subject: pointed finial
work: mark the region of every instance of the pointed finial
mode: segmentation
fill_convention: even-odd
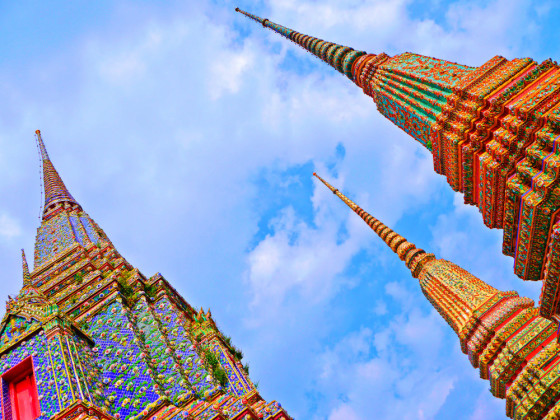
[[[259,23],[264,27],[268,28],[278,33],[282,36],[297,44],[309,52],[347,76],[351,80],[355,80],[352,69],[354,64],[358,58],[366,54],[364,51],[357,51],[350,47],[329,42],[303,34],[252,14],[236,8],[236,11]]]
[[[41,134],[40,130],[36,130],[35,133],[36,133],[40,151],[42,160],[49,160],[49,157],[44,144],[42,140]]]
[[[23,278],[23,287],[27,286],[31,284],[31,278],[29,269],[24,249],[21,249],[22,260]]]
[[[42,139],[40,130],[36,130],[37,140],[42,160],[43,174],[43,181],[45,193],[45,201],[43,215],[44,218],[50,207],[57,203],[66,202],[80,206],[79,205],[69,192],[52,163],[47,152],[46,148]]]
[[[315,176],[367,223],[374,232],[398,255],[401,260],[405,261],[408,268],[412,271],[412,275],[417,278],[426,262],[436,259],[434,255],[426,253],[424,250],[417,248],[414,244],[409,242],[403,237],[385,225],[380,221],[365,211],[343,194],[314,172],[313,174]]]

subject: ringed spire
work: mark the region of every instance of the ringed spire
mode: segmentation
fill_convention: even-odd
[[[70,193],[61,178],[51,161],[47,152],[46,148],[42,139],[40,130],[36,130],[37,141],[41,156],[43,173],[43,180],[45,196],[45,200],[43,214],[43,219],[47,218],[56,205],[60,203],[68,203],[80,207],[80,206]]]
[[[364,51],[357,51],[350,47],[330,42],[324,40],[300,33],[296,31],[252,14],[236,8],[236,11],[259,23],[264,27],[268,28],[278,33],[284,37],[297,44],[306,50],[331,66],[341,73],[346,75],[350,80],[354,80],[352,68],[357,59],[366,54]]]
[[[317,178],[345,203],[349,207],[364,220],[371,229],[393,250],[412,272],[413,277],[417,278],[422,270],[424,264],[435,259],[434,254],[428,253],[421,249],[417,248],[414,244],[409,242],[403,237],[388,227],[376,218],[368,213],[317,174],[312,174]]]

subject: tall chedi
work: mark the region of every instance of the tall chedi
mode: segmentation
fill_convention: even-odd
[[[314,174],[320,180],[368,224],[371,228],[399,257],[411,271],[413,277],[418,279],[424,295],[458,335],[462,350],[475,368],[479,368],[481,378],[490,380],[490,392],[497,397],[506,399],[506,415],[515,419],[535,419],[560,420],[560,349],[557,342],[557,322],[542,317],[531,299],[521,297],[515,292],[502,292],[485,283],[452,262],[436,259],[434,255],[421,250],[362,209],[323,179]]]
[[[471,67],[409,52],[392,57],[384,53],[370,54],[303,34],[237,9],[241,13],[294,42],[345,75],[373,99],[381,113],[432,152],[435,172],[445,175],[453,190],[462,192],[466,203],[478,206],[488,227],[504,229],[503,253],[514,257],[514,272],[525,280],[546,279],[555,282],[559,271],[549,272],[559,265],[558,238],[552,233],[560,228],[560,150],[556,146],[560,139],[560,67],[549,59],[540,65],[529,58],[510,60],[497,56],[480,67]],[[546,296],[555,302],[554,313],[558,312],[558,291],[555,283]]]
[[[37,139],[42,158],[45,204],[35,246],[34,270],[30,272],[23,252],[23,286],[18,296],[7,302],[5,315],[0,326],[0,371],[2,392],[0,396],[0,420],[69,419],[193,419],[208,420],[291,419],[279,403],[263,401],[241,361],[242,355],[218,329],[210,313],[192,308],[159,273],[148,278],[121,256],[103,231],[71,195],[50,160],[38,130]]]

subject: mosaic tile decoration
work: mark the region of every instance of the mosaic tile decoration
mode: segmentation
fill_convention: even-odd
[[[351,48],[306,35],[241,10],[235,10],[295,43],[321,60],[345,74],[373,100],[382,114],[432,152],[435,172],[445,176],[452,190],[464,193],[465,203],[477,206],[482,214],[483,221],[488,227],[503,229],[503,254],[514,257],[514,274],[525,280],[544,280],[543,290],[556,290],[560,279],[545,268],[557,266],[558,252],[548,252],[553,246],[552,227],[560,207],[560,149],[557,144],[560,133],[560,66],[550,59],[539,64],[529,58],[509,60],[497,55],[477,68],[408,52],[391,57],[384,53],[376,54],[357,53]],[[560,304],[547,300],[553,307],[543,311],[547,316],[560,315]]]

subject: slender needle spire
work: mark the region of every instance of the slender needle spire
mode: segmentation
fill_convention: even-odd
[[[349,79],[354,80],[352,71],[352,67],[358,58],[366,54],[364,51],[357,51],[350,47],[341,45],[303,34],[270,21],[236,8],[236,11],[259,23],[264,27],[268,28],[278,33],[284,37],[292,41],[320,59],[333,67],[341,73],[345,74]]]
[[[37,140],[41,155],[43,171],[43,179],[45,194],[45,200],[43,216],[44,217],[50,208],[57,203],[65,202],[79,205],[69,192],[52,163],[46,149],[41,136],[40,130],[36,130]]]
[[[314,175],[368,224],[375,233],[398,255],[401,260],[405,261],[408,268],[412,271],[412,275],[417,278],[425,263],[435,259],[435,255],[427,253],[423,250],[418,248],[412,243],[408,242],[404,237],[395,232],[380,221],[365,211],[343,194],[314,172]]]
[[[22,259],[23,282],[23,287],[27,286],[31,284],[31,277],[24,249],[21,249]]]

